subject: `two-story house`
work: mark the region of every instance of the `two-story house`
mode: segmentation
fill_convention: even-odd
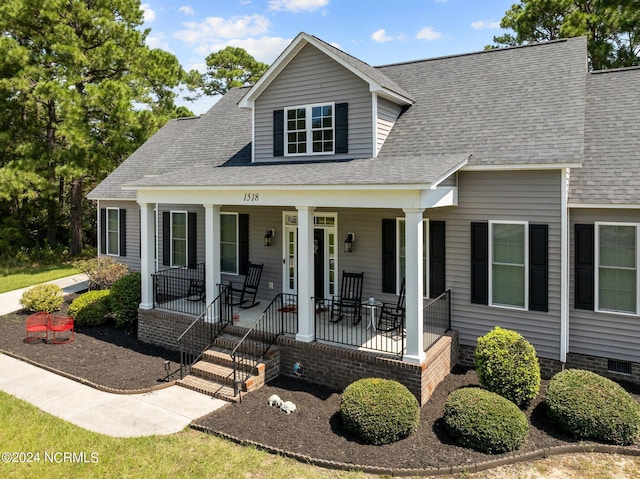
[[[470,364],[476,339],[497,325],[518,331],[535,346],[546,375],[567,366],[588,367],[617,378],[640,380],[640,280],[640,195],[635,187],[640,161],[640,68],[589,73],[585,38],[373,67],[309,34],[300,33],[252,88],[231,89],[202,117],[170,121],[88,195],[98,202],[100,255],[110,255],[142,273],[142,299],[138,332],[140,339],[171,347],[196,318],[211,325],[224,323],[220,285],[242,283],[249,264],[262,265],[257,306],[236,311],[238,321],[230,326],[261,329],[278,335],[281,374],[303,373],[311,381],[341,388],[358,377],[377,375],[401,379],[423,402],[456,361]],[[358,272],[362,290],[352,319],[333,314],[348,299],[342,290],[344,272]],[[387,307],[395,306],[401,296],[405,303],[401,324],[391,332],[380,326]]]

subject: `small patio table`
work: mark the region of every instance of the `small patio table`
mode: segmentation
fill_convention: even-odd
[[[383,303],[374,299],[375,298],[370,298],[369,300],[362,302],[362,306],[364,309],[369,311],[369,318],[370,320],[368,325],[366,329],[373,328],[373,331],[376,331],[377,326],[376,324],[379,311],[382,307]]]

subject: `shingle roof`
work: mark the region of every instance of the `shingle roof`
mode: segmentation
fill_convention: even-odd
[[[175,143],[183,133],[193,127],[199,121],[199,117],[191,117],[171,120],[167,123],[143,144],[94,189],[88,194],[88,198],[93,200],[102,199],[135,199],[136,195],[134,191],[123,191],[121,186],[132,179],[142,178],[146,174],[154,172],[151,166],[155,159],[159,158],[169,146]]]
[[[231,90],[203,116],[171,141],[162,140],[162,153],[151,155],[135,153],[128,161],[144,162],[144,168],[126,168],[127,175],[119,174],[106,180],[110,194],[125,183],[135,186],[160,186],[326,185],[431,184],[444,174],[467,163],[471,165],[531,165],[576,163],[582,161],[584,141],[586,39],[578,38],[509,49],[504,49],[372,68],[361,62],[360,68],[369,68],[390,86],[394,83],[415,101],[399,118],[376,159],[357,159],[341,162],[299,162],[251,165],[251,112],[238,107],[238,103],[247,92],[247,88]],[[345,61],[360,62],[345,53],[335,49]],[[98,198],[96,188],[90,198]],[[133,191],[127,191],[127,197],[133,197]],[[156,136],[165,134],[164,128]]]
[[[606,205],[615,204],[640,204],[640,100],[640,67],[600,71],[589,74],[587,80],[587,108],[585,134],[585,153],[582,168],[571,170],[569,202],[574,203]]]
[[[383,73],[399,82],[415,99],[415,103],[397,122],[379,153],[379,159],[406,155],[408,151],[425,152],[430,155],[463,151],[473,155],[470,165],[575,163],[582,161],[585,99],[586,39],[577,38],[515,48],[492,50],[465,55],[379,67]]]

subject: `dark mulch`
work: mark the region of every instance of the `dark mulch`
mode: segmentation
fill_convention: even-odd
[[[0,318],[0,349],[29,360],[108,388],[124,390],[134,390],[157,386],[165,376],[165,360],[169,360],[171,369],[175,371],[179,366],[179,353],[137,341],[136,334],[118,329],[111,325],[96,327],[80,327],[76,329],[75,341],[64,344],[50,344],[38,340],[26,343],[25,322],[30,313],[19,311]],[[67,295],[62,310],[55,314],[64,314],[71,301],[76,295]]]
[[[198,426],[227,435],[242,441],[248,441],[320,460],[393,469],[426,469],[469,465],[502,457],[489,455],[456,446],[444,430],[442,423],[443,405],[449,393],[460,387],[478,385],[474,370],[457,369],[439,385],[421,412],[421,426],[410,437],[393,444],[378,446],[366,445],[342,428],[339,412],[340,393],[324,387],[312,384],[303,379],[282,377],[243,397],[241,403],[227,406],[195,421]],[[97,328],[79,328],[74,342],[61,345],[38,343],[26,344],[24,326],[28,313],[20,312],[0,317],[0,349],[106,387],[131,390],[158,385],[164,374],[164,361],[169,360],[175,370],[178,358],[176,353],[138,342],[135,336],[109,326]],[[517,454],[577,443],[548,422],[541,401],[543,393],[525,412],[531,424],[530,433],[525,445]],[[267,405],[267,398],[273,394],[294,402],[299,410],[289,415]],[[640,401],[640,390],[628,388],[636,399]],[[543,392],[548,381],[543,381]],[[596,443],[583,442],[586,446]]]

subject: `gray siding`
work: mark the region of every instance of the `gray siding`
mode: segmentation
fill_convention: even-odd
[[[560,280],[561,204],[560,198],[561,180],[560,171],[533,172],[461,172],[458,177],[459,191],[459,206],[425,211],[425,216],[446,222],[446,288],[452,290],[452,327],[460,332],[460,344],[475,345],[478,337],[483,335],[495,326],[499,326],[516,330],[534,345],[539,356],[551,359],[558,359],[560,346]],[[549,312],[513,310],[470,303],[470,222],[490,220],[528,221],[532,223],[549,224]]]
[[[258,297],[269,298],[282,291],[282,243],[283,239],[282,226],[282,210],[278,208],[227,207],[222,209],[222,212],[231,212],[249,215],[249,261],[263,264],[263,272],[258,293]],[[271,247],[264,247],[264,236],[268,228],[273,228],[276,234]],[[245,279],[242,276],[224,274],[221,279],[233,282],[241,282]],[[273,282],[273,289],[269,288],[269,282]],[[264,308],[267,304],[262,305],[258,306]]]
[[[376,154],[379,152],[386,139],[394,125],[402,109],[401,106],[383,98],[378,98],[376,125]]]
[[[277,78],[262,94],[256,102],[254,111],[255,119],[254,129],[255,135],[255,161],[291,160],[291,157],[273,157],[273,111],[287,107],[329,102],[348,102],[349,130],[349,153],[344,155],[316,155],[308,157],[313,160],[330,159],[372,158],[373,139],[372,124],[372,97],[366,83],[313,47],[308,45],[287,65]],[[292,157],[298,161],[306,157]]]
[[[640,335],[640,319],[636,316],[597,312],[574,308],[575,302],[575,247],[574,226],[581,223],[592,224],[597,221],[640,223],[640,211],[632,209],[601,209],[597,210],[589,209],[572,209],[570,213],[570,243],[571,247],[570,266],[570,314],[569,329],[570,333],[569,352],[635,362],[640,362],[640,350],[638,346],[638,339]]]
[[[133,271],[140,271],[140,212],[139,205],[134,201],[100,201],[99,208],[118,208],[126,210],[126,256],[111,256],[117,261],[127,266]],[[100,245],[98,245],[98,252],[99,256],[108,256],[100,254]],[[98,237],[98,244],[100,241],[100,234]]]

